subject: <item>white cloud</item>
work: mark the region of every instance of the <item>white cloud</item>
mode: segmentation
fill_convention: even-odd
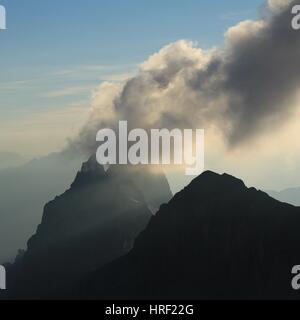
[[[274,11],[282,10],[287,7],[291,4],[293,0],[268,0],[268,5],[271,10]]]
[[[296,88],[300,81],[300,73],[298,59],[300,52],[299,42],[295,33],[290,34],[290,14],[288,10],[254,21],[250,20],[244,21],[229,29],[225,34],[225,47],[204,50],[192,42],[181,40],[163,47],[160,51],[152,55],[142,64],[137,74],[118,86],[118,90],[107,95],[107,87],[100,87],[97,93],[97,100],[93,102],[93,108],[90,120],[83,129],[79,139],[81,144],[94,148],[96,132],[105,125],[114,126],[118,120],[128,120],[130,126],[144,128],[185,128],[217,128],[231,147],[241,144],[266,132],[275,125],[279,125],[286,121],[292,112]],[[105,113],[110,115],[110,123]]]
[[[141,65],[138,73],[123,83],[104,84],[95,91],[92,100],[92,110],[89,119],[76,141],[90,152],[94,152],[96,132],[101,128],[109,126],[114,127],[118,120],[128,120],[130,126],[142,128],[206,128],[206,163],[210,169],[229,172],[246,179],[250,184],[267,186],[268,180],[272,184],[282,183],[282,178],[292,172],[286,169],[277,170],[280,164],[290,169],[296,161],[291,159],[300,159],[299,152],[293,151],[289,133],[293,132],[293,143],[296,140],[295,133],[289,126],[293,115],[298,121],[300,116],[297,112],[297,92],[300,82],[300,66],[298,60],[300,53],[300,44],[296,35],[290,28],[290,10],[283,10],[256,21],[244,21],[229,29],[225,35],[225,44],[223,48],[201,49],[193,42],[181,40],[163,47],[160,51],[152,55]],[[278,140],[285,149],[278,149]],[[272,134],[275,127],[278,134]],[[292,183],[292,177],[286,180]]]

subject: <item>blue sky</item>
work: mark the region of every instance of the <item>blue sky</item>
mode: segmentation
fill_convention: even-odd
[[[13,62],[15,66],[19,66],[41,64],[61,66],[68,64],[97,64],[103,62],[110,64],[121,64],[139,61],[165,44],[181,38],[185,38],[198,40],[200,45],[207,46],[214,45],[222,41],[222,35],[227,27],[240,20],[256,16],[257,9],[263,0],[229,0],[225,1],[215,0],[204,1],[196,0],[90,0],[83,1],[61,0],[41,1],[37,0],[1,0],[0,3],[6,6],[8,18],[8,31],[1,34],[1,55],[6,61]]]
[[[227,28],[242,20],[255,18],[263,0],[229,0],[225,1],[215,0],[206,1],[196,0],[88,0],[84,1],[62,0],[43,1],[37,0],[0,0],[0,4],[5,5],[7,12],[7,31],[0,31],[0,125],[6,125],[8,130],[13,126],[13,122],[37,114],[59,110],[68,106],[88,107],[89,97],[92,89],[103,80],[118,80],[134,71],[139,63],[168,43],[181,39],[190,39],[198,42],[200,46],[206,48],[223,44],[223,34]],[[0,150],[8,147],[0,139]]]

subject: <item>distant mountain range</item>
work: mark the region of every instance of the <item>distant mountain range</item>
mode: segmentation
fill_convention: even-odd
[[[199,176],[169,201],[170,195],[165,176],[160,173],[153,177],[153,171],[142,166],[134,167],[119,166],[111,167],[106,173],[92,157],[82,168],[69,190],[45,206],[42,222],[34,236],[29,240],[27,251],[18,257],[13,265],[7,265],[9,289],[5,298],[60,299],[217,299],[299,299],[299,293],[291,288],[292,266],[300,264],[300,208],[275,200],[267,194],[254,188],[247,188],[241,180],[226,174],[221,175],[208,171]],[[150,209],[163,203],[157,213],[153,215]]]

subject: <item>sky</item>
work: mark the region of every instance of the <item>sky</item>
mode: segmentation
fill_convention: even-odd
[[[63,167],[64,172],[56,182],[65,190],[83,158],[71,155],[75,163],[69,162],[61,164],[56,156],[44,157],[54,152],[65,151],[69,141],[87,151],[86,157],[95,152],[96,132],[105,125],[114,126],[118,120],[127,120],[137,128],[205,128],[205,170],[231,174],[243,180],[246,185],[265,190],[279,190],[300,186],[300,159],[299,136],[300,106],[300,31],[291,30],[289,2],[297,0],[44,0],[0,0],[0,5],[6,6],[7,30],[0,30],[0,169],[21,165],[34,158],[42,158],[22,167],[26,177],[31,175],[31,168],[41,170],[50,164],[54,179]],[[180,190],[194,178],[186,175],[183,170],[169,166],[165,171],[173,193]],[[59,193],[46,179],[38,193],[46,186],[54,195]],[[13,205],[18,205],[23,194],[13,194]]]
[[[222,48],[228,35],[237,55],[239,54],[239,41],[243,42],[249,36],[250,41],[244,43],[241,48],[250,46],[261,25],[254,20],[266,14],[266,5],[264,0],[205,0],[117,0],[88,0],[84,1],[64,0],[41,1],[37,0],[0,0],[0,4],[5,6],[7,14],[7,30],[0,30],[0,153],[13,152],[29,158],[38,157],[60,150],[66,145],[67,139],[75,137],[89,118],[93,105],[107,104],[103,94],[101,84],[107,81],[116,85],[139,74],[139,70],[144,62],[157,64],[156,58],[164,60],[164,51],[160,50],[171,44],[173,59],[179,46],[179,53],[186,54],[193,61],[200,61],[200,49]],[[300,185],[300,152],[294,146],[296,140],[289,137],[298,135],[299,113],[284,130],[264,136],[253,144],[249,143],[229,153],[223,145],[213,142],[207,161],[212,169],[219,172],[229,172],[246,180],[249,184],[268,189],[279,189]],[[255,82],[243,87],[245,76],[241,80],[229,85],[245,90],[243,97],[247,97],[247,91]],[[195,42],[195,51],[192,46],[177,43],[182,39]],[[279,68],[273,71],[279,78],[284,69]],[[275,5],[289,0],[268,0]],[[231,68],[230,76],[235,79],[235,71],[239,69]],[[287,52],[290,61],[294,61],[293,52]],[[246,113],[243,125],[247,125],[247,117],[253,115]],[[108,87],[108,96],[113,97],[116,93],[109,92]],[[253,20],[246,24],[237,24],[247,20]],[[299,80],[294,71],[294,83]],[[273,77],[273,84],[278,84],[277,78]],[[281,61],[280,51],[275,57]],[[264,53],[260,51],[258,56],[265,57]],[[293,73],[292,65],[287,73]],[[185,70],[184,58],[181,67]],[[251,28],[243,31],[244,26]],[[155,53],[159,55],[149,59]],[[265,100],[264,94],[260,102]],[[285,43],[292,48],[291,43]],[[273,66],[272,61],[267,66]],[[248,59],[252,57],[250,52]]]
[[[261,0],[240,1],[236,0],[221,1],[181,0],[150,1],[124,0],[95,0],[79,1],[63,0],[44,1],[34,0],[0,0],[0,4],[5,6],[7,13],[7,30],[0,32],[0,151],[16,152],[28,156],[42,155],[62,148],[66,138],[74,135],[86,119],[93,90],[103,81],[121,81],[135,73],[139,64],[165,45],[180,39],[188,39],[196,42],[203,48],[222,45],[224,32],[231,26],[242,20],[255,18],[263,6]]]

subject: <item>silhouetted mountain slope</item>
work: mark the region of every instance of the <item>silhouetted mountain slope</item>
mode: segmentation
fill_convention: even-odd
[[[80,167],[84,158],[77,152],[71,150],[58,153],[54,153],[39,159],[33,160],[21,166],[0,171],[0,213],[1,217],[0,230],[0,263],[7,261],[12,261],[18,249],[25,249],[27,240],[35,231],[41,220],[44,205],[58,194],[60,194],[68,188],[73,180],[76,173]]]
[[[154,214],[158,211],[159,207],[164,203],[168,202],[173,196],[167,179],[158,166],[140,165],[135,166],[129,165],[126,166],[122,165],[113,165],[108,170],[108,174],[118,180],[120,184],[126,184],[128,180],[130,181],[134,176],[134,182],[136,186],[142,193],[147,204],[149,208],[152,212]]]
[[[284,202],[289,203],[296,206],[300,206],[300,188],[290,188],[278,192],[276,191],[266,191],[270,196],[280,201]]]
[[[144,184],[162,191],[159,201],[163,201],[163,195],[168,194],[169,186],[164,184],[165,192],[161,185],[161,181],[167,182],[163,174],[159,172],[154,179],[152,173],[144,168],[136,167],[133,171],[128,165],[117,168],[111,167],[106,173],[93,157],[83,164],[69,190],[49,203],[45,206],[42,221],[38,228],[36,233],[28,242],[28,248],[21,261],[9,268],[9,297],[28,298],[44,298],[59,295],[62,287],[67,287],[81,277],[90,273],[101,266],[126,253],[131,249],[135,238],[146,226],[152,214],[145,199],[144,194],[151,193],[151,189],[141,190]],[[151,199],[151,206],[153,201],[158,206],[157,198]]]
[[[157,214],[151,220],[144,232],[139,235],[131,252],[93,273],[79,285],[80,298],[112,299],[231,299],[300,298],[299,293],[291,289],[291,270],[294,265],[300,264],[300,209],[274,200],[265,193],[252,188],[247,188],[242,181],[226,174],[220,175],[210,172],[206,172],[194,179],[190,185],[176,195],[167,205],[163,205]]]

